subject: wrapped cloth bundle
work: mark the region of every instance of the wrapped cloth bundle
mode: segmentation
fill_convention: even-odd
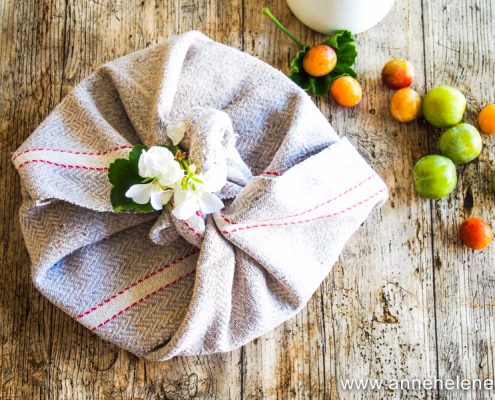
[[[339,138],[308,96],[280,72],[253,57],[213,41],[198,32],[188,32],[168,42],[139,51],[106,64],[79,84],[12,156],[21,178],[23,193],[20,220],[32,266],[33,283],[47,298],[95,333],[137,355],[158,361],[181,355],[195,355],[231,351],[279,325],[300,311],[330,270],[345,243],[374,207],[382,204],[387,196],[387,187],[347,140]],[[224,172],[225,185],[218,194],[226,208],[207,217],[199,213],[186,220],[178,220],[167,211],[146,213],[132,212],[115,213],[110,202],[109,164],[117,158],[126,157],[134,144],[159,145],[167,141],[167,131],[183,123],[189,155],[205,171],[215,165]]]

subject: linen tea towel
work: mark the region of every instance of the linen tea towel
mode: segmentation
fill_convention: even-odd
[[[47,298],[93,332],[139,356],[154,360],[166,360],[178,355],[194,355],[230,351],[267,332],[299,312],[328,273],[345,243],[374,207],[381,205],[387,197],[387,187],[347,140],[339,138],[308,96],[282,73],[247,54],[215,42],[194,30],[169,41],[128,55],[104,65],[74,88],[15,153],[12,160],[20,175],[23,189],[20,222],[31,259],[34,284]],[[168,211],[145,213],[115,213],[110,202],[109,164],[117,158],[127,157],[134,144],[158,145],[167,142],[167,129],[184,122],[190,155],[204,168],[214,164],[223,168],[227,182],[218,194],[226,206],[221,212],[206,216],[198,213],[187,220],[177,220]]]

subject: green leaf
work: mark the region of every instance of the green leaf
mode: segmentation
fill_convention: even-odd
[[[138,172],[138,162],[143,150],[148,150],[148,147],[144,145],[138,145],[134,146],[129,155],[129,160],[136,168],[136,172]]]
[[[111,184],[115,186],[124,186],[128,185],[130,186],[135,183],[140,183],[142,179],[139,175],[130,161],[125,159],[117,159],[110,164],[108,175]],[[133,182],[137,180],[139,182]]]
[[[336,32],[332,37],[322,43],[333,47],[337,54],[337,62],[336,69],[340,65],[349,67],[353,66],[356,60],[357,56],[357,51],[355,43],[353,36],[351,32],[347,30],[341,30]]]
[[[147,147],[142,145],[136,145],[131,151],[129,155],[129,159],[125,159],[121,158],[116,160],[110,164],[108,175],[110,182],[115,186],[124,186],[126,185],[130,186],[136,183],[141,183],[143,179],[139,174],[138,162],[143,150],[147,150]]]
[[[327,96],[331,85],[334,80],[342,76],[348,75],[354,77],[358,76],[352,67],[356,61],[357,55],[356,46],[351,32],[346,30],[336,31],[333,36],[322,43],[328,45],[335,49],[337,56],[337,63],[334,69],[328,75],[321,77],[314,77],[306,73],[303,67],[303,60],[306,53],[311,47],[305,46],[297,52],[294,58],[291,62],[291,68],[289,76],[295,83],[305,90],[317,96]]]
[[[125,196],[125,194],[132,185],[143,183],[144,179],[139,174],[138,162],[143,150],[147,150],[147,147],[143,145],[136,145],[131,151],[129,155],[129,159],[120,158],[111,163],[109,167],[108,176],[110,182],[113,186],[110,197],[111,203],[116,212],[125,211],[138,210],[144,212],[149,212],[154,211],[152,207],[149,203],[143,205],[135,203],[132,199]]]

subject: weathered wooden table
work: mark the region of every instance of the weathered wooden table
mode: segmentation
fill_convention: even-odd
[[[297,318],[231,354],[176,359],[165,363],[146,362],[101,340],[45,300],[31,285],[29,263],[17,219],[20,196],[19,179],[10,162],[10,155],[71,88],[105,61],[163,40],[179,32],[198,29],[217,40],[243,50],[285,71],[297,48],[260,13],[265,4],[303,41],[313,44],[322,38],[299,23],[290,13],[284,0],[173,0],[166,1],[2,0],[0,5],[1,30],[0,49],[1,212],[0,399],[179,399],[202,398],[208,399],[397,398],[489,398],[494,392],[456,391],[382,392],[342,390],[340,378],[493,378],[495,365],[495,246],[478,254],[464,249],[457,240],[458,223],[467,216],[480,216],[494,222],[495,198],[489,188],[489,175],[495,168],[494,138],[486,138],[481,159],[460,168],[458,189],[450,198],[432,203],[418,198],[412,187],[411,168],[419,157],[435,151],[438,132],[422,122],[399,125],[388,114],[388,101],[392,93],[379,83],[380,67],[392,56],[406,57],[416,66],[417,76],[414,86],[421,93],[441,83],[456,86],[467,95],[469,103],[466,120],[472,123],[482,104],[495,101],[495,0],[398,0],[382,24],[359,36],[359,74],[365,92],[361,106],[350,110],[339,108],[326,97],[316,102],[340,135],[347,135],[385,179],[390,189],[390,200],[380,211],[375,211],[346,247],[333,271]]]

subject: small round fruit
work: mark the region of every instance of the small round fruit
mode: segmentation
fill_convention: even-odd
[[[426,95],[423,102],[423,113],[427,121],[434,126],[440,128],[447,128],[456,125],[461,121],[466,108],[466,98],[458,89],[447,86],[440,86],[430,90]]]
[[[483,133],[491,135],[495,135],[495,104],[490,104],[481,110],[478,116],[478,122],[480,129]]]
[[[410,88],[403,88],[394,93],[391,99],[390,106],[390,110],[393,117],[400,122],[410,122],[414,120],[419,116],[421,109],[421,105],[422,101],[420,96],[417,92]]]
[[[441,153],[451,159],[454,163],[459,165],[467,163],[479,156],[482,148],[482,141],[481,136],[475,127],[466,123],[461,123],[448,129],[440,136],[439,143],[439,148]]]
[[[350,76],[342,76],[334,81],[331,86],[330,91],[332,98],[340,105],[346,107],[352,107],[357,105],[361,101],[362,95],[362,91],[361,86],[358,81]]]
[[[418,193],[422,196],[429,199],[439,199],[448,196],[455,189],[457,182],[457,177],[455,165],[449,158],[439,155],[430,155],[420,159],[413,168],[413,175],[415,187]]]
[[[481,250],[485,248],[489,245],[492,240],[493,236],[493,231],[489,224],[485,221],[481,219],[477,218],[471,218],[466,220],[461,224],[459,234],[460,234],[460,238],[465,245],[472,249],[477,250]]]
[[[411,63],[404,59],[393,58],[385,64],[382,70],[381,77],[384,84],[388,87],[392,89],[399,89],[404,88],[410,86],[414,78],[414,68]]]
[[[330,73],[334,68],[337,62],[337,56],[335,50],[330,46],[321,44],[313,47],[308,50],[305,55],[303,59],[303,69],[310,75],[314,77],[321,77],[326,75]]]

